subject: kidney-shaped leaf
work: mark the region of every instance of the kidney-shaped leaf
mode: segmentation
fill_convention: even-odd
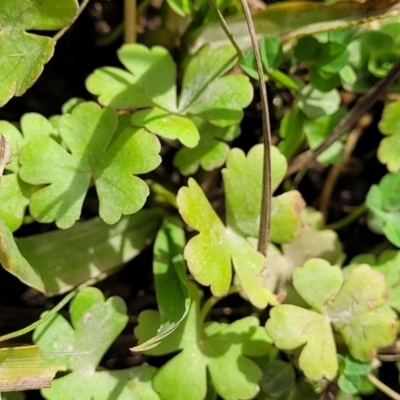
[[[275,297],[269,290],[261,288],[257,281],[257,277],[265,260],[262,254],[254,250],[248,241],[242,236],[229,227],[225,226],[214,211],[200,187],[193,179],[189,179],[188,186],[180,189],[177,198],[180,213],[187,224],[196,230],[200,232],[188,242],[185,248],[184,255],[190,270],[198,282],[204,285],[210,285],[212,293],[216,296],[222,296],[228,291],[232,278],[232,263],[241,286],[244,292],[253,304],[261,308],[265,307],[268,303],[272,304],[276,303]]]
[[[72,114],[63,115],[60,122],[60,135],[67,145],[66,149],[49,137],[38,137],[32,140],[23,148],[20,158],[21,165],[20,175],[23,180],[31,184],[46,186],[32,194],[30,208],[32,216],[41,222],[56,222],[57,226],[64,229],[70,227],[79,219],[83,202],[88,189],[94,180],[100,203],[99,215],[107,223],[112,224],[118,221],[122,214],[131,214],[137,212],[143,206],[149,191],[146,183],[134,175],[148,172],[156,168],[160,162],[159,152],[160,146],[157,137],[140,128],[127,127],[121,132],[118,128],[118,115],[111,107],[103,109],[94,103],[88,102],[80,104],[73,109]]]
[[[155,367],[135,367],[124,370],[110,371],[102,369],[100,372],[96,370],[101,359],[108,348],[124,328],[128,320],[125,304],[121,298],[115,296],[105,300],[103,295],[97,288],[86,288],[76,295],[70,306],[71,326],[60,313],[50,318],[37,328],[34,333],[34,341],[39,344],[44,351],[49,353],[48,358],[51,359],[58,356],[51,356],[51,352],[64,353],[61,357],[67,365],[70,373],[55,380],[50,389],[46,389],[42,392],[45,398],[51,400],[65,400],[73,398],[84,400],[106,400],[112,398],[117,392],[119,400],[137,399],[142,400],[160,400],[151,385],[151,379],[156,371]]]
[[[37,188],[21,180],[18,174],[19,168],[19,155],[22,148],[25,145],[33,138],[37,136],[52,136],[56,137],[55,129],[47,119],[41,115],[36,113],[26,113],[20,120],[21,132],[12,124],[6,121],[0,121],[0,131],[11,145],[12,153],[12,163],[6,166],[7,173],[2,181],[0,192],[0,216],[6,223],[9,228],[14,231],[22,225],[24,215],[30,199],[31,195]]]
[[[287,349],[293,349],[305,344],[300,354],[299,361],[300,367],[308,378],[317,380],[323,378],[333,379],[337,372],[336,348],[331,325],[340,332],[352,356],[361,361],[371,361],[376,353],[376,348],[390,344],[394,339],[398,327],[394,315],[386,314],[379,310],[386,302],[388,297],[385,279],[379,272],[375,271],[365,264],[357,266],[344,278],[341,270],[337,267],[332,267],[327,261],[320,259],[312,259],[293,272],[293,284],[299,294],[316,312],[292,305],[278,305],[271,312],[271,316],[266,325],[267,332],[273,340],[278,348]]]
[[[28,1],[22,0],[1,0],[0,5],[0,47],[1,51],[0,58],[0,101],[0,107],[15,95],[20,96],[34,83],[43,70],[43,66],[52,57],[55,44],[55,40],[49,37],[25,32],[29,30],[57,30],[71,23],[77,11],[78,5],[76,0],[65,0],[56,3],[52,0],[32,0]]]
[[[261,377],[261,371],[257,364],[248,357],[266,354],[270,348],[270,342],[256,317],[248,317],[238,320],[231,324],[226,324],[211,322],[203,328],[199,323],[199,297],[198,288],[192,283],[188,283],[191,300],[191,305],[189,313],[184,321],[177,330],[163,340],[159,346],[149,351],[150,355],[161,355],[180,350],[182,351],[166,363],[159,371],[153,381],[154,387],[159,394],[162,400],[179,400],[183,399],[200,400],[206,398],[207,386],[207,369],[214,388],[222,398],[236,400],[253,398],[259,390],[258,382]],[[148,310],[141,313],[139,317],[139,324],[135,331],[140,343],[155,334],[160,318],[157,311]]]

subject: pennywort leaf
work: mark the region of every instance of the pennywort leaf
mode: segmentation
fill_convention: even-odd
[[[66,0],[56,4],[51,0],[32,0],[28,2],[21,0],[3,0],[0,5],[0,46],[1,50],[0,61],[0,74],[2,78],[0,84],[0,107],[14,96],[21,96],[36,80],[43,70],[43,65],[49,61],[53,54],[55,44],[55,40],[47,36],[34,34],[26,31],[34,30],[38,31],[57,30],[71,23],[78,9],[78,4],[76,0]]]
[[[101,292],[95,288],[86,288],[76,295],[70,306],[71,325],[62,315],[58,314],[46,321],[34,331],[34,340],[47,352],[65,353],[63,355],[49,356],[49,360],[57,356],[66,363],[70,373],[55,380],[50,389],[43,390],[43,396],[47,399],[67,400],[73,398],[78,398],[84,400],[106,400],[118,390],[118,399],[160,400],[151,385],[151,380],[156,370],[152,367],[133,367],[125,370],[109,371],[104,369],[97,371],[97,367],[102,357],[108,348],[124,328],[128,320],[126,313],[126,307],[122,299],[115,296],[105,300]]]
[[[376,353],[376,348],[390,344],[393,340],[397,329],[397,324],[394,315],[382,312],[378,309],[386,303],[388,297],[385,279],[379,272],[373,270],[366,264],[360,265],[355,268],[344,278],[341,270],[322,259],[312,259],[293,272],[293,284],[299,294],[313,309],[309,310],[290,304],[278,305],[272,309],[271,316],[266,325],[267,332],[279,349],[294,349],[300,346],[304,345],[299,357],[299,365],[308,378],[316,380],[323,378],[333,379],[336,375],[338,367],[333,329],[339,331],[348,347],[351,355],[357,360],[365,362],[371,361]]]
[[[104,221],[110,224],[117,222],[123,214],[131,214],[136,212],[143,206],[149,190],[145,182],[134,175],[152,171],[160,162],[159,152],[160,146],[158,139],[144,129],[131,127],[118,129],[119,120],[116,112],[110,108],[101,108],[94,103],[88,102],[77,105],[71,113],[63,116],[60,121],[60,136],[66,145],[66,149],[50,137],[37,137],[22,149],[20,160],[21,164],[20,176],[24,181],[34,185],[46,185],[31,196],[30,210],[35,219],[41,222],[56,222],[57,226],[64,229],[71,226],[79,219],[83,202],[88,189],[94,182],[100,202],[99,214]]]
[[[214,125],[224,127],[236,124],[240,121],[243,115],[242,109],[250,103],[253,93],[252,87],[247,77],[236,75],[225,75],[234,65],[237,57],[234,48],[228,45],[212,51],[206,46],[199,50],[188,62],[183,75],[182,90],[178,99],[176,84],[176,67],[167,49],[157,46],[150,49],[137,43],[122,46],[118,53],[120,60],[129,72],[118,68],[106,67],[97,70],[87,79],[87,89],[98,96],[101,104],[117,108],[144,108],[150,110],[140,111],[138,115],[134,115],[132,121],[134,125],[144,127],[150,131],[168,139],[177,139],[186,146],[195,147],[199,140],[199,133],[188,116],[197,116]]]
[[[159,346],[146,353],[153,355],[161,355],[180,350],[179,354],[175,356],[160,369],[153,381],[154,388],[159,394],[162,400],[175,400],[187,398],[198,400],[204,399],[207,391],[207,370],[217,393],[223,398],[236,400],[254,397],[259,390],[258,382],[261,377],[261,371],[257,364],[247,357],[252,356],[266,354],[270,347],[269,339],[255,317],[247,317],[230,324],[212,322],[203,327],[199,325],[199,297],[198,288],[192,283],[188,283],[191,300],[191,305],[189,313],[185,320],[177,330],[163,340]],[[158,312],[149,310],[140,313],[139,324],[135,331],[141,343],[154,334],[160,319]],[[226,385],[227,380],[231,383]]]

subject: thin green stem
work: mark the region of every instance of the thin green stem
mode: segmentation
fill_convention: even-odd
[[[391,399],[396,400],[400,400],[400,395],[389,387],[387,386],[371,373],[369,373],[366,375],[369,381],[378,389],[383,393],[390,397]]]
[[[81,290],[85,287],[95,283],[95,279],[90,279],[79,286],[66,295],[56,306],[49,311],[43,314],[40,319],[36,321],[30,325],[24,328],[14,332],[1,336],[0,337],[0,342],[12,339],[23,335],[33,330],[38,326],[43,323],[57,313],[61,309]]]
[[[324,229],[338,230],[342,229],[346,227],[356,220],[362,215],[368,211],[368,209],[364,202],[352,212],[342,219],[332,223],[325,226]]]
[[[263,178],[262,193],[258,247],[258,251],[266,256],[270,233],[271,207],[271,200],[272,196],[271,185],[271,134],[267,92],[265,82],[262,62],[256,35],[250,11],[247,0],[241,0],[242,7],[244,11],[246,21],[251,39],[253,50],[254,50],[259,79],[259,83],[261,95],[262,117],[262,128],[264,140],[264,155]]]
[[[235,294],[238,292],[238,288],[234,286],[232,286],[224,296],[220,297],[211,296],[203,305],[200,312],[200,319],[201,323],[203,323],[211,309],[213,308],[215,304],[226,297],[230,295]]]
[[[77,12],[74,18],[70,24],[62,29],[53,36],[54,41],[58,41],[72,25],[80,15],[89,2],[89,0],[83,0],[79,7]]]
[[[240,48],[236,42],[222,14],[214,0],[207,0],[210,6],[216,14],[218,17],[221,26],[224,32],[236,50],[240,60],[243,58],[243,54]]]

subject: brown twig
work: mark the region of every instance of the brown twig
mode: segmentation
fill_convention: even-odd
[[[290,175],[301,169],[302,166],[307,165],[310,161],[314,159],[330,146],[334,142],[351,129],[357,122],[375,103],[384,93],[389,85],[396,79],[400,72],[400,59],[394,65],[387,75],[383,78],[375,85],[363,96],[359,99],[355,105],[346,115],[334,129],[331,133],[319,147],[313,151],[309,150],[295,157],[288,169],[287,175]]]
[[[371,124],[372,120],[372,115],[366,114],[359,120],[355,127],[350,133],[345,145],[344,149],[344,153],[343,160],[339,163],[333,166],[329,172],[328,176],[325,182],[323,189],[321,193],[320,205],[320,209],[326,222],[328,219],[328,213],[331,196],[337,181],[339,177],[341,172],[348,161],[355,147],[365,128]]]
[[[258,243],[258,251],[265,255],[266,255],[270,232],[271,206],[271,200],[272,196],[271,187],[271,155],[270,151],[271,145],[271,135],[267,93],[264,78],[263,68],[259,48],[250,10],[246,0],[241,0],[242,7],[244,11],[246,21],[251,39],[252,45],[255,55],[261,95],[262,117],[262,128],[264,140],[264,160],[263,173],[262,194],[260,218],[260,223]]]

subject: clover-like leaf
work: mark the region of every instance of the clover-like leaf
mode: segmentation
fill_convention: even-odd
[[[388,304],[399,313],[400,311],[400,251],[396,250],[385,250],[377,257],[371,254],[363,254],[356,257],[351,261],[351,266],[367,263],[375,270],[380,272],[385,277],[388,287],[389,298],[388,299]]]
[[[400,101],[398,100],[387,105],[384,109],[381,120],[379,123],[379,128],[381,132],[387,136],[380,143],[378,150],[378,159],[387,166],[388,170],[392,172],[396,172],[400,170],[400,125],[397,117],[400,111]]]
[[[195,173],[200,165],[205,171],[210,171],[220,167],[224,164],[229,152],[230,148],[227,142],[231,141],[239,135],[239,129],[238,125],[234,125],[227,127],[218,127],[198,118],[193,118],[200,133],[200,140],[198,144],[195,148],[183,148],[179,149],[174,158],[174,165],[179,168],[182,174],[187,175]]]
[[[224,127],[236,124],[241,120],[243,114],[242,109],[250,103],[253,94],[252,87],[247,77],[236,75],[221,76],[234,66],[236,59],[236,52],[232,46],[224,46],[211,52],[207,45],[191,58],[185,69],[180,97],[178,102],[176,83],[176,67],[167,49],[157,46],[150,49],[138,44],[129,44],[122,47],[118,53],[120,59],[129,72],[117,68],[105,67],[97,70],[87,79],[87,87],[90,92],[99,96],[99,103],[117,108],[154,108],[133,116],[133,123],[161,136],[180,140],[183,144],[193,148],[198,143],[199,134],[187,116],[195,115],[215,125]]]
[[[0,121],[0,130],[11,145],[12,153],[12,163],[6,165],[5,169],[7,173],[3,178],[0,190],[0,216],[6,223],[9,228],[13,231],[19,228],[22,224],[26,208],[29,204],[29,200],[32,194],[37,188],[21,180],[18,174],[19,168],[19,155],[22,148],[33,138],[37,136],[50,136],[57,137],[56,131],[50,122],[44,117],[36,113],[26,113],[20,120],[21,132],[12,124],[6,121]]]
[[[232,149],[229,154],[226,167],[223,171],[223,175],[226,192],[227,224],[245,236],[258,237],[258,232],[260,220],[260,208],[262,192],[262,171],[264,152],[262,145],[256,145],[249,152],[247,157],[241,149]],[[292,191],[272,199],[271,212],[271,241],[284,242],[293,240],[297,235],[301,225],[299,214],[305,203],[298,192]],[[276,190],[286,173],[287,163],[286,159],[277,148],[271,147],[272,183],[272,193]]]
[[[339,371],[340,375],[338,379],[338,384],[341,390],[346,393],[353,394],[359,393],[361,392],[366,393],[363,387],[368,380],[365,375],[372,369],[372,363],[363,363],[353,359],[352,357],[348,356],[345,357],[338,353],[339,367]],[[372,386],[371,382],[369,386]]]
[[[244,292],[252,303],[258,307],[263,308],[269,303],[274,304],[276,300],[273,294],[267,290],[260,287],[256,279],[265,259],[262,254],[255,251],[247,240],[229,227],[225,227],[213,209],[199,186],[194,180],[190,178],[188,187],[180,188],[177,199],[180,212],[185,222],[201,233],[191,239],[185,247],[184,255],[190,270],[197,281],[206,286],[210,285],[212,293],[216,296],[222,296],[228,291],[232,278],[232,263]]]
[[[308,118],[314,119],[326,115],[330,115],[335,113],[339,109],[341,100],[340,95],[337,89],[333,89],[327,92],[323,92],[315,88],[311,84],[304,86],[299,93],[298,106]]]
[[[183,399],[200,400],[205,398],[207,390],[207,370],[217,392],[222,398],[235,400],[253,398],[259,390],[258,382],[261,377],[261,369],[248,356],[262,355],[268,353],[270,346],[269,339],[255,317],[247,317],[236,321],[230,325],[222,323],[210,322],[203,328],[199,323],[199,296],[198,289],[192,282],[188,286],[192,301],[188,316],[175,332],[163,340],[159,346],[146,353],[152,355],[160,355],[181,350],[179,354],[174,357],[163,366],[156,375],[153,381],[153,386],[159,394],[162,400],[179,400]],[[139,324],[135,331],[140,343],[145,341],[155,333],[160,319],[158,312],[149,310],[139,314]]]
[[[271,243],[268,248],[268,257],[261,273],[262,281],[262,285],[275,292],[282,291],[288,292],[289,297],[291,294],[291,284],[293,271],[311,258],[321,258],[334,265],[341,265],[345,258],[340,241],[336,232],[332,230],[324,229],[320,229],[323,223],[323,217],[321,213],[310,208],[307,208],[301,212],[300,216],[303,228],[297,237],[293,240],[287,243],[283,243],[279,249]]]
[[[42,223],[55,221],[59,228],[69,228],[80,217],[83,200],[89,187],[94,182],[100,202],[99,215],[107,223],[111,224],[117,222],[123,214],[131,214],[136,212],[143,206],[149,190],[144,181],[134,175],[148,172],[156,168],[160,161],[159,155],[160,145],[156,137],[142,128],[124,127],[125,119],[119,128],[117,112],[110,108],[103,109],[94,103],[89,102],[80,104],[73,109],[72,114],[64,115],[60,121],[60,134],[67,147],[67,149],[49,137],[38,137],[32,140],[22,150],[20,160],[21,164],[20,175],[23,180],[31,184],[46,185],[31,196],[30,210],[33,216]]]
[[[340,332],[352,356],[356,359],[362,361],[371,361],[375,355],[377,347],[388,345],[394,340],[397,324],[394,316],[380,312],[379,308],[387,302],[387,290],[385,280],[382,275],[365,264],[356,267],[344,278],[341,270],[337,267],[332,267],[327,261],[320,259],[312,259],[293,272],[293,284],[299,294],[314,310],[310,310],[292,305],[279,305],[272,309],[271,316],[266,325],[267,332],[279,349],[294,349],[304,344],[299,357],[299,366],[308,378],[317,380],[323,378],[333,379],[337,372],[338,366],[336,356],[336,348],[332,330],[333,327]]]
[[[179,220],[171,217],[166,219],[157,236],[154,245],[154,254],[153,269],[155,281],[157,302],[161,321],[156,335],[145,342],[131,349],[133,351],[142,351],[150,349],[157,346],[164,338],[176,330],[184,319],[189,311],[190,301],[188,290],[186,284],[186,266],[183,257],[183,251],[185,244],[185,235]]]
[[[372,185],[367,195],[366,204],[369,210],[368,223],[370,228],[374,231],[385,235],[389,241],[398,247],[400,247],[400,217],[399,213],[400,207],[400,201],[397,195],[396,196],[397,191],[396,187],[400,187],[400,173],[387,173],[377,185]]]
[[[199,139],[199,133],[194,123],[189,119],[179,115],[171,114],[163,110],[156,108],[151,108],[134,113],[131,121],[134,126],[144,127],[151,132],[159,135],[167,139],[179,139],[184,146],[191,148],[197,146]]]
[[[42,391],[43,396],[47,399],[67,400],[73,398],[84,400],[106,400],[118,393],[118,399],[159,400],[159,396],[154,391],[151,385],[151,380],[157,370],[153,367],[135,367],[124,370],[110,371],[103,369],[97,371],[98,364],[108,348],[124,328],[128,320],[125,304],[121,298],[115,296],[105,300],[103,295],[97,288],[86,288],[77,294],[70,305],[71,326],[63,316],[58,314],[48,319],[35,330],[34,339],[48,355],[49,360],[56,358],[65,362],[70,373],[54,381],[51,388]],[[51,356],[52,351],[59,354]]]
[[[232,279],[231,262],[236,273],[236,277],[243,291],[250,301],[258,307],[265,307],[267,303],[275,303],[276,299],[269,291],[259,286],[258,277],[266,258],[253,249],[247,238],[258,236],[258,230],[261,196],[263,152],[262,146],[258,145],[251,149],[247,157],[239,148],[231,150],[223,175],[226,192],[227,225],[223,224],[212,208],[201,189],[194,180],[189,179],[189,187],[180,188],[177,199],[180,212],[185,222],[200,233],[187,243],[184,254],[191,272],[199,283],[210,286],[214,295],[221,296],[229,289]],[[273,199],[272,210],[272,224],[274,228],[272,239],[291,240],[296,236],[301,225],[299,213],[304,204],[297,192],[289,192],[284,195]],[[276,148],[272,148],[272,180],[273,190],[279,184],[286,171],[286,160]]]
[[[32,30],[36,31],[57,30],[71,23],[77,11],[78,5],[76,0],[66,0],[56,4],[51,0],[32,0],[28,2],[21,0],[2,0],[0,4],[0,47],[1,51],[0,60],[0,74],[2,78],[0,84],[0,106],[4,105],[13,96],[21,96],[36,80],[43,70],[43,65],[49,61],[53,53],[56,41],[50,37],[26,32]]]

